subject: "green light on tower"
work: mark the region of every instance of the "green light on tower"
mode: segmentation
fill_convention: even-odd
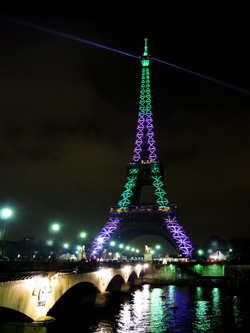
[[[144,50],[142,60],[141,58],[141,63],[143,67],[148,67],[150,62],[150,60],[148,56],[147,38],[143,39],[145,40]]]

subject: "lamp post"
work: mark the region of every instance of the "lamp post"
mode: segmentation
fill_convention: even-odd
[[[85,245],[83,244],[82,243],[81,254],[81,260],[85,259],[86,257],[85,249]],[[86,236],[86,233],[84,232],[83,231],[80,235],[80,236],[83,240]]]
[[[68,249],[69,248],[69,244],[67,243],[65,243],[64,246],[65,249]],[[66,251],[65,254],[65,260],[66,262],[67,255]]]
[[[56,233],[57,233],[59,229],[59,225],[58,224],[54,224],[53,223],[52,228],[54,231],[54,248],[53,253],[55,256],[56,244]]]
[[[156,245],[156,247],[158,254],[159,259],[161,256],[160,252],[158,251],[162,248],[161,247],[160,245]]]
[[[7,219],[12,215],[12,211],[10,209],[6,208],[5,208],[1,210],[1,218],[5,220],[4,225],[3,239],[2,248],[2,259],[4,256],[4,251],[5,239],[6,231]]]

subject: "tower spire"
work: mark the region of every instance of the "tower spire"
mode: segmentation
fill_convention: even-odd
[[[145,38],[144,39],[145,43],[144,47],[144,51],[143,56],[148,56],[147,40],[149,39]]]
[[[150,59],[151,57],[148,53],[147,38],[144,38],[145,42],[143,55],[140,58],[142,67],[140,93],[139,110],[137,128],[137,132],[134,152],[132,160],[133,163],[153,163],[157,162],[156,148],[155,145],[154,134],[153,117],[151,101],[150,73],[149,69]]]

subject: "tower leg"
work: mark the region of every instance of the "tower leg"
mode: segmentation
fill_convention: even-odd
[[[104,227],[100,232],[97,238],[96,237],[93,243],[92,242],[91,251],[91,257],[96,256],[98,256],[102,251],[112,235],[117,228],[117,225],[120,221],[120,219],[115,217],[115,218],[110,217],[109,221],[106,223]]]

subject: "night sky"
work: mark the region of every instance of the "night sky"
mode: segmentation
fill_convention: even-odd
[[[136,134],[141,70],[140,62],[135,58],[12,22],[6,16],[15,18],[138,56],[143,53],[144,37],[148,37],[149,51],[153,57],[225,82],[250,91],[249,40],[249,25],[242,15],[236,18],[237,13],[209,14],[201,11],[199,16],[174,15],[170,12],[152,16],[129,10],[122,13],[116,8],[116,15],[97,12],[93,9],[58,12],[34,11],[2,11],[0,19],[0,81],[0,205],[12,207],[14,214],[7,224],[7,239],[16,240],[35,235],[37,241],[51,238],[49,227],[54,221],[61,225],[59,238],[63,241],[76,242],[80,231],[87,231],[89,244],[93,241],[108,219],[109,206],[117,204],[126,181],[126,165],[131,162]],[[213,234],[227,240],[237,236],[250,237],[249,209],[250,193],[250,164],[249,151],[250,133],[249,118],[250,95],[229,88],[164,64],[152,60],[150,69],[156,145],[158,157],[164,164],[165,186],[170,202],[178,205],[178,217],[191,241],[200,246]]]

